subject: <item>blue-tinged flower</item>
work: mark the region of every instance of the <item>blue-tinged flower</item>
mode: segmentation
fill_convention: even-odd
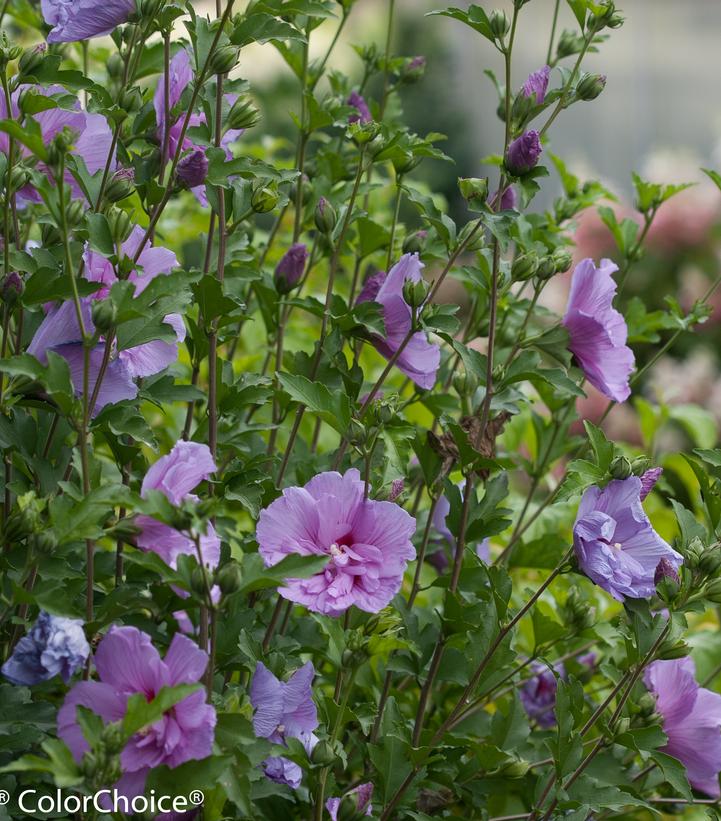
[[[67,683],[75,672],[84,666],[91,650],[85,636],[81,620],[50,615],[42,610],[31,630],[17,644],[11,656],[2,667],[2,674],[14,684],[30,686],[46,681],[58,675]]]
[[[302,243],[296,243],[289,248],[276,266],[274,274],[274,283],[277,291],[281,294],[287,294],[298,284],[302,277],[305,269],[308,253],[306,245]]]
[[[694,661],[689,657],[679,659],[654,661],[644,673],[644,683],[656,698],[656,709],[662,717],[663,730],[668,739],[668,744],[660,750],[682,762],[686,769],[689,782],[695,788],[715,798],[721,797],[718,775],[721,770],[721,695],[699,686],[695,678]]]
[[[372,121],[372,116],[367,103],[363,96],[356,91],[352,91],[347,100],[347,105],[351,106],[356,109],[357,113],[349,115],[348,120],[351,124],[356,122],[365,123]]]
[[[521,176],[535,167],[542,152],[542,147],[539,134],[536,130],[528,130],[511,142],[506,153],[505,165],[509,172],[515,176]]]
[[[540,69],[531,73],[523,84],[522,92],[526,98],[535,97],[535,103],[541,105],[544,101],[549,82],[550,74],[550,68],[547,64]]]
[[[536,674],[524,682],[519,692],[522,705],[529,718],[536,721],[539,727],[546,728],[554,726],[556,722],[555,709],[557,686],[557,677],[566,678],[565,668],[562,663],[555,664],[552,669],[542,663],[534,662],[530,667]]]
[[[45,22],[53,27],[47,38],[48,43],[73,42],[109,34],[119,25],[125,23],[136,8],[135,0],[63,0],[42,0],[41,6]]]
[[[613,480],[602,490],[596,486],[587,489],[582,498],[573,531],[575,552],[581,571],[620,602],[627,598],[650,598],[655,592],[655,573],[660,561],[665,558],[676,572],[683,562],[682,556],[670,547],[654,530],[641,504],[641,479],[632,476],[623,480]]]
[[[344,814],[342,818],[350,817],[357,818],[364,816],[373,816],[373,810],[371,802],[374,788],[373,782],[367,782],[359,785],[345,793],[342,797],[334,797],[328,799],[325,806],[328,811],[332,821],[339,821],[339,812],[342,802],[349,815]]]
[[[630,394],[629,376],[634,366],[634,354],[627,345],[627,327],[623,316],[612,305],[617,287],[612,275],[619,268],[609,260],[604,259],[597,268],[591,259],[583,259],[574,270],[567,308],[563,323],[569,334],[569,348],[574,355],[589,382],[607,397],[617,402],[624,402]]]
[[[293,673],[287,682],[280,681],[262,662],[258,662],[251,684],[250,701],[254,708],[253,725],[256,736],[284,746],[286,738],[298,738],[304,745],[309,756],[318,740],[313,732],[318,726],[317,710],[312,697],[312,683],[315,673],[312,663],[308,662]],[[266,776],[272,780],[297,789],[301,782],[302,770],[297,764],[282,756],[271,756],[262,763]]]

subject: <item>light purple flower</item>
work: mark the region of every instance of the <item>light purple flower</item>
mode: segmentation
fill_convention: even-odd
[[[642,502],[646,498],[653,489],[663,473],[663,468],[659,467],[651,468],[643,473],[640,478],[641,482],[641,492],[640,497]]]
[[[38,124],[42,141],[47,147],[63,129],[68,129],[75,135],[70,154],[81,157],[91,175],[104,169],[112,147],[112,133],[105,117],[100,114],[82,111],[77,101],[73,109],[50,108],[28,116]],[[56,85],[46,87],[22,85],[11,96],[12,117],[16,119],[20,117],[18,102],[20,94],[32,92],[45,96],[61,94],[67,95],[66,88]],[[43,201],[33,185],[27,185],[17,192],[18,205],[22,207],[28,203],[39,203]],[[63,180],[75,198],[84,198],[84,193],[68,169]],[[0,131],[0,153],[8,154],[9,136]],[[0,94],[0,119],[8,119],[7,107],[4,98]],[[16,150],[24,157],[32,156],[32,151],[16,142]],[[50,171],[45,164],[38,163],[37,168],[50,177]],[[116,167],[115,150],[112,151],[110,166],[112,172]]]
[[[617,286],[611,274],[619,269],[609,260],[603,259],[598,269],[591,259],[583,259],[574,270],[566,313],[562,321],[570,336],[569,348],[582,368],[588,381],[606,396],[617,402],[624,402],[630,394],[629,377],[634,367],[634,354],[626,344],[627,328],[624,318],[612,305]]]
[[[526,173],[536,166],[542,152],[542,147],[539,134],[536,130],[528,130],[511,142],[507,150],[505,164],[509,172],[515,176],[520,176]]]
[[[303,487],[286,488],[281,496],[260,513],[256,536],[260,553],[267,567],[272,566],[291,554],[328,556],[330,560],[323,571],[306,579],[288,579],[279,592],[284,598],[304,605],[313,611],[338,616],[354,605],[367,612],[378,612],[386,606],[400,589],[407,562],[416,556],[411,538],[415,530],[415,520],[395,503],[364,498],[364,484],[357,469],[349,469],[344,475],[334,472],[319,473]]]
[[[517,204],[517,196],[513,186],[506,186],[501,197],[500,206],[497,210],[501,211],[514,209]],[[489,196],[487,202],[488,206],[495,209],[498,196],[498,189]]]
[[[656,698],[656,708],[663,720],[663,730],[669,741],[662,751],[681,761],[686,769],[689,782],[696,789],[714,798],[721,797],[718,775],[721,770],[721,695],[699,686],[695,678],[695,667],[692,658],[654,661],[644,673],[644,683]]]
[[[445,494],[439,497],[434,510],[432,523],[434,528],[447,542],[453,552],[455,552],[456,545],[456,541],[447,524],[447,518],[450,512],[450,502]],[[490,539],[486,538],[476,545],[476,554],[484,563],[488,563],[490,559]]]
[[[43,682],[59,674],[65,683],[84,665],[90,652],[90,647],[85,637],[82,620],[50,615],[42,610],[35,623],[29,632],[21,638],[10,657],[2,666],[2,674],[14,684],[29,686]]]
[[[180,146],[181,133],[187,112],[183,111],[174,115],[173,110],[180,103],[183,93],[193,80],[193,69],[188,51],[182,47],[171,60],[169,75],[169,94],[170,122],[166,123],[165,112],[165,75],[161,74],[154,96],[154,108],[156,116],[157,134],[161,147],[164,143],[166,131],[168,136],[169,159],[174,158],[177,152],[203,150],[203,146],[196,145],[187,131]],[[221,138],[221,146],[224,150],[228,159],[233,158],[229,146],[238,140],[243,133],[244,129],[229,129]],[[207,198],[204,183],[190,187],[201,205],[207,205]],[[206,120],[204,113],[192,112],[188,122],[188,129],[204,124]],[[231,106],[236,100],[238,95],[226,94],[223,99]]]
[[[256,737],[269,739],[273,744],[285,745],[286,738],[296,738],[302,741],[309,755],[317,742],[313,731],[318,727],[317,711],[312,696],[312,684],[315,673],[312,663],[308,662],[293,673],[287,682],[280,681],[262,662],[258,662],[251,684],[250,701],[254,708],[253,725]],[[303,770],[296,764],[283,756],[272,756],[263,762],[264,771],[267,777],[276,782],[286,784],[295,790],[300,784]]]
[[[209,163],[205,151],[199,148],[193,150],[180,160],[177,167],[177,177],[189,188],[194,188],[204,184],[208,173]]]
[[[337,797],[328,799],[325,806],[329,813],[332,821],[338,821],[338,813],[340,808],[341,802],[350,802],[351,808],[355,813],[354,817],[367,816],[373,816],[373,810],[371,802],[374,788],[373,782],[368,782],[360,785],[345,793],[341,798]]]
[[[354,90],[352,91],[347,100],[347,105],[354,107],[358,113],[349,115],[348,122],[352,124],[357,122],[364,123],[370,122],[373,119],[366,101],[363,96]]]
[[[403,291],[406,281],[421,282],[423,265],[418,254],[403,254],[387,275],[380,271],[367,280],[357,299],[357,303],[372,300],[382,305],[385,328],[385,337],[373,336],[373,345],[386,359],[391,359],[401,347],[412,325],[412,310],[404,298]],[[396,366],[419,387],[428,390],[434,386],[440,362],[440,347],[429,342],[424,332],[418,330],[410,339],[395,362]]]
[[[42,0],[41,6],[45,22],[53,27],[47,37],[48,43],[73,42],[109,34],[118,26],[126,22],[137,6],[133,0],[72,0]]]
[[[680,581],[680,577],[678,572],[674,566],[665,558],[661,558],[657,566],[654,575],[654,584],[657,585],[666,578],[678,584]]]
[[[94,657],[95,665],[100,681],[79,681],[68,694],[58,714],[58,735],[68,746],[75,760],[79,763],[89,748],[76,717],[77,705],[85,706],[101,717],[105,723],[119,721],[125,716],[129,696],[139,693],[149,700],[153,699],[163,687],[199,683],[208,663],[208,655],[182,634],[175,635],[163,660],[152,644],[149,636],[133,627],[112,627],[99,644]],[[206,703],[204,690],[200,688],[165,713],[161,719],[132,737],[121,753],[120,760],[123,774],[116,786],[120,793],[130,797],[142,794],[149,769],[162,765],[174,768],[187,761],[203,759],[211,754],[216,720],[215,708]]]
[[[535,661],[530,667],[536,674],[524,682],[520,689],[519,693],[522,705],[530,719],[535,720],[540,727],[546,729],[556,724],[555,708],[557,688],[557,676],[565,679],[566,673],[563,664],[555,664],[552,669],[546,665]]]
[[[275,269],[274,276],[274,281],[276,289],[278,293],[285,294],[289,293],[298,283],[302,277],[304,272],[308,255],[307,246],[303,243],[296,243],[291,246],[278,263]]]
[[[623,480],[613,480],[602,490],[596,486],[587,489],[582,497],[573,531],[575,552],[581,571],[620,602],[627,598],[650,598],[655,592],[654,575],[661,559],[666,559],[676,571],[683,562],[682,556],[674,550],[656,533],[643,509],[640,498],[641,480],[633,476]]]
[[[550,68],[547,64],[540,69],[530,74],[524,83],[522,88],[522,92],[526,98],[535,97],[536,105],[541,105],[544,101],[549,82],[550,74]]]
[[[178,506],[184,501],[198,499],[191,492],[197,485],[206,480],[218,469],[206,444],[179,441],[167,455],[158,459],[146,474],[141,487],[141,496],[146,497],[149,491],[154,490],[162,492],[172,504]],[[136,544],[141,550],[156,552],[171,568],[176,568],[178,556],[182,554],[197,556],[196,544],[190,537],[172,527],[146,515],[139,515],[135,521],[141,532],[136,536]],[[212,524],[208,523],[206,533],[200,536],[200,547],[204,563],[211,569],[217,567],[220,556],[220,540]],[[178,591],[183,598],[188,594]]]

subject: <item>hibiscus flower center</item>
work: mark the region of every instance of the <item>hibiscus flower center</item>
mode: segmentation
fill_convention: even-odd
[[[612,545],[615,549],[620,550],[622,549],[622,545],[620,542],[616,542]]]

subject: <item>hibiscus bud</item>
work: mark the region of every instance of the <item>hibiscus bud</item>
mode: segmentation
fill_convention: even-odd
[[[403,244],[403,253],[422,253],[425,247],[428,233],[426,230],[420,230],[406,237]]]
[[[505,11],[498,9],[494,9],[489,16],[489,25],[494,38],[501,39],[507,34],[510,29],[510,21]]]
[[[459,189],[462,196],[469,204],[478,206],[484,204],[488,195],[488,182],[487,178],[459,178],[458,183]]]
[[[528,772],[530,768],[529,762],[521,759],[513,760],[502,766],[499,771],[499,775],[513,779],[523,778]]]
[[[336,213],[332,205],[322,196],[318,201],[314,215],[314,221],[317,228],[322,234],[330,234],[335,227],[337,219]]]
[[[91,313],[92,320],[95,327],[100,333],[107,333],[115,324],[117,317],[117,309],[114,303],[109,299],[104,299],[93,303]]]
[[[87,210],[85,202],[77,198],[70,203],[66,210],[66,220],[69,227],[74,227],[80,224],[80,222],[84,220]]]
[[[427,283],[422,279],[417,282],[406,280],[403,287],[403,297],[407,304],[413,308],[419,307],[424,303],[428,295],[429,287]]]
[[[617,737],[622,735],[626,733],[630,729],[631,721],[630,716],[623,716],[617,723],[615,727],[615,736]]]
[[[555,261],[552,256],[548,255],[540,258],[536,271],[536,275],[540,281],[544,281],[549,279],[556,274],[556,266]]]
[[[614,2],[608,0],[608,2],[600,4],[596,11],[592,12],[588,21],[588,27],[594,31],[598,31],[606,27],[618,28],[623,23],[623,19],[616,11]]]
[[[102,735],[102,739],[109,754],[113,755],[119,752],[124,747],[126,740],[122,727],[122,721],[108,723],[104,729]]]
[[[4,33],[2,41],[0,45],[0,66],[4,67],[10,62],[19,58],[23,51],[22,47],[18,46],[10,46]]]
[[[227,119],[227,124],[230,129],[248,129],[256,125],[260,119],[260,112],[250,97],[239,97],[231,107]]]
[[[603,75],[586,73],[580,79],[576,87],[576,97],[581,100],[586,101],[591,101],[597,98],[601,93],[605,87],[607,78]]]
[[[42,525],[41,512],[42,504],[33,491],[29,491],[18,498],[15,508],[11,512],[5,523],[3,531],[5,541],[12,542],[19,540],[33,533],[40,532]]]
[[[206,595],[206,587],[207,583],[206,572],[202,567],[196,565],[191,574],[190,586],[193,592],[198,596],[202,598]]]
[[[310,757],[313,764],[324,766],[329,766],[337,760],[337,756],[330,743],[325,740],[320,740],[314,747]]]
[[[647,692],[640,696],[636,704],[638,714],[643,717],[649,717],[656,712],[656,701],[654,697],[651,693]]]
[[[511,276],[513,281],[526,281],[532,277],[536,272],[538,267],[538,257],[534,252],[518,256],[513,262],[511,268]]]
[[[708,584],[705,590],[705,597],[710,601],[716,604],[721,604],[721,579],[715,579]]]
[[[62,237],[57,227],[50,223],[42,223],[40,227],[41,233],[41,243],[43,247],[51,247],[57,245],[62,241]]]
[[[575,54],[579,53],[583,45],[583,38],[572,31],[564,30],[559,39],[556,51],[559,58],[563,58]]]
[[[507,171],[514,176],[521,176],[529,172],[537,163],[542,152],[542,147],[538,131],[530,130],[525,132],[511,143],[506,154],[505,163]]]
[[[654,584],[658,585],[663,579],[668,579],[678,584],[680,583],[680,578],[678,573],[672,564],[666,558],[662,558],[657,565],[654,575]]]
[[[29,181],[30,177],[30,173],[28,169],[20,165],[13,166],[10,176],[10,192],[16,192],[24,187]]]
[[[57,538],[53,530],[47,529],[43,529],[42,531],[35,535],[34,540],[35,550],[40,554],[48,555],[52,554],[57,546],[58,542]]]
[[[380,132],[380,124],[374,121],[365,122],[357,121],[350,124],[348,128],[348,134],[355,144],[359,147],[366,145],[374,140]]]
[[[25,50],[19,60],[18,67],[20,76],[31,74],[40,67],[45,57],[47,47],[45,42],[26,49]]]
[[[612,478],[620,480],[626,479],[631,476],[632,470],[630,461],[624,455],[617,455],[611,462],[609,472]]]
[[[388,501],[392,502],[396,500],[403,492],[404,488],[404,480],[401,478],[392,481],[391,489],[388,497]]]
[[[124,69],[124,60],[118,52],[113,52],[106,62],[106,69],[109,76],[113,79],[119,79],[122,77]]]
[[[106,214],[108,222],[114,242],[118,245],[122,244],[128,237],[132,228],[132,223],[129,214],[121,208],[111,207]]]
[[[201,149],[195,149],[181,159],[178,164],[176,173],[179,180],[186,188],[193,188],[203,185],[207,177],[209,163],[205,152]]]
[[[259,184],[254,187],[251,198],[251,203],[253,210],[257,213],[267,213],[273,210],[278,203],[279,197],[275,183],[270,183],[266,184]]]
[[[401,80],[409,84],[415,83],[421,80],[425,74],[426,64],[426,58],[423,56],[415,56],[409,60],[403,68],[400,76]]]
[[[238,61],[239,49],[231,45],[225,45],[217,49],[213,54],[210,61],[210,68],[212,72],[217,75],[226,74],[232,70],[236,65]]]
[[[124,88],[121,92],[118,100],[120,107],[126,111],[131,113],[139,111],[143,104],[142,92],[139,87],[133,85],[132,87]]]
[[[640,456],[635,458],[631,462],[632,470],[633,474],[639,477],[649,469],[652,463],[651,459],[645,456]]]
[[[306,245],[302,243],[296,243],[287,251],[276,266],[274,274],[274,284],[277,292],[283,295],[287,294],[294,289],[301,279],[304,272],[308,254]]]
[[[669,660],[681,658],[689,655],[689,645],[683,641],[674,642],[672,641],[668,641],[663,644],[658,654],[658,659]],[[720,592],[719,600],[721,603],[721,590]]]
[[[410,151],[403,151],[391,159],[396,174],[402,175],[408,173],[417,167],[423,158],[419,155],[415,155]]]
[[[713,576],[718,571],[721,566],[721,551],[717,546],[706,551],[701,557],[699,564],[699,569],[708,576]]]
[[[117,202],[126,198],[132,194],[135,189],[134,180],[134,170],[131,168],[121,168],[113,175],[106,186],[105,195],[110,202]]]
[[[242,575],[238,563],[234,561],[230,561],[218,570],[216,577],[216,582],[220,588],[221,592],[225,595],[230,595],[236,592],[240,589],[242,581]]]
[[[10,271],[5,276],[0,287],[0,297],[3,304],[12,309],[24,293],[25,288],[23,280],[20,274],[15,271]]]
[[[552,254],[555,265],[555,273],[564,273],[570,269],[573,259],[572,254],[568,251],[564,249],[558,249]]]

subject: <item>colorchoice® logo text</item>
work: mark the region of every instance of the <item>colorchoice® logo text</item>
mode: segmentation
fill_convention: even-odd
[[[86,812],[91,809],[100,812],[123,813],[127,815],[138,813],[147,813],[156,814],[188,811],[200,806],[204,800],[204,793],[199,790],[192,790],[188,796],[178,796],[156,795],[154,790],[150,790],[149,795],[141,795],[130,798],[118,793],[117,789],[102,789],[92,795],[63,794],[58,788],[54,793],[40,793],[35,789],[25,789],[17,796],[17,805],[21,811],[31,815],[35,813],[71,813]],[[0,803],[5,804],[10,803],[11,796],[3,789],[0,799]]]

